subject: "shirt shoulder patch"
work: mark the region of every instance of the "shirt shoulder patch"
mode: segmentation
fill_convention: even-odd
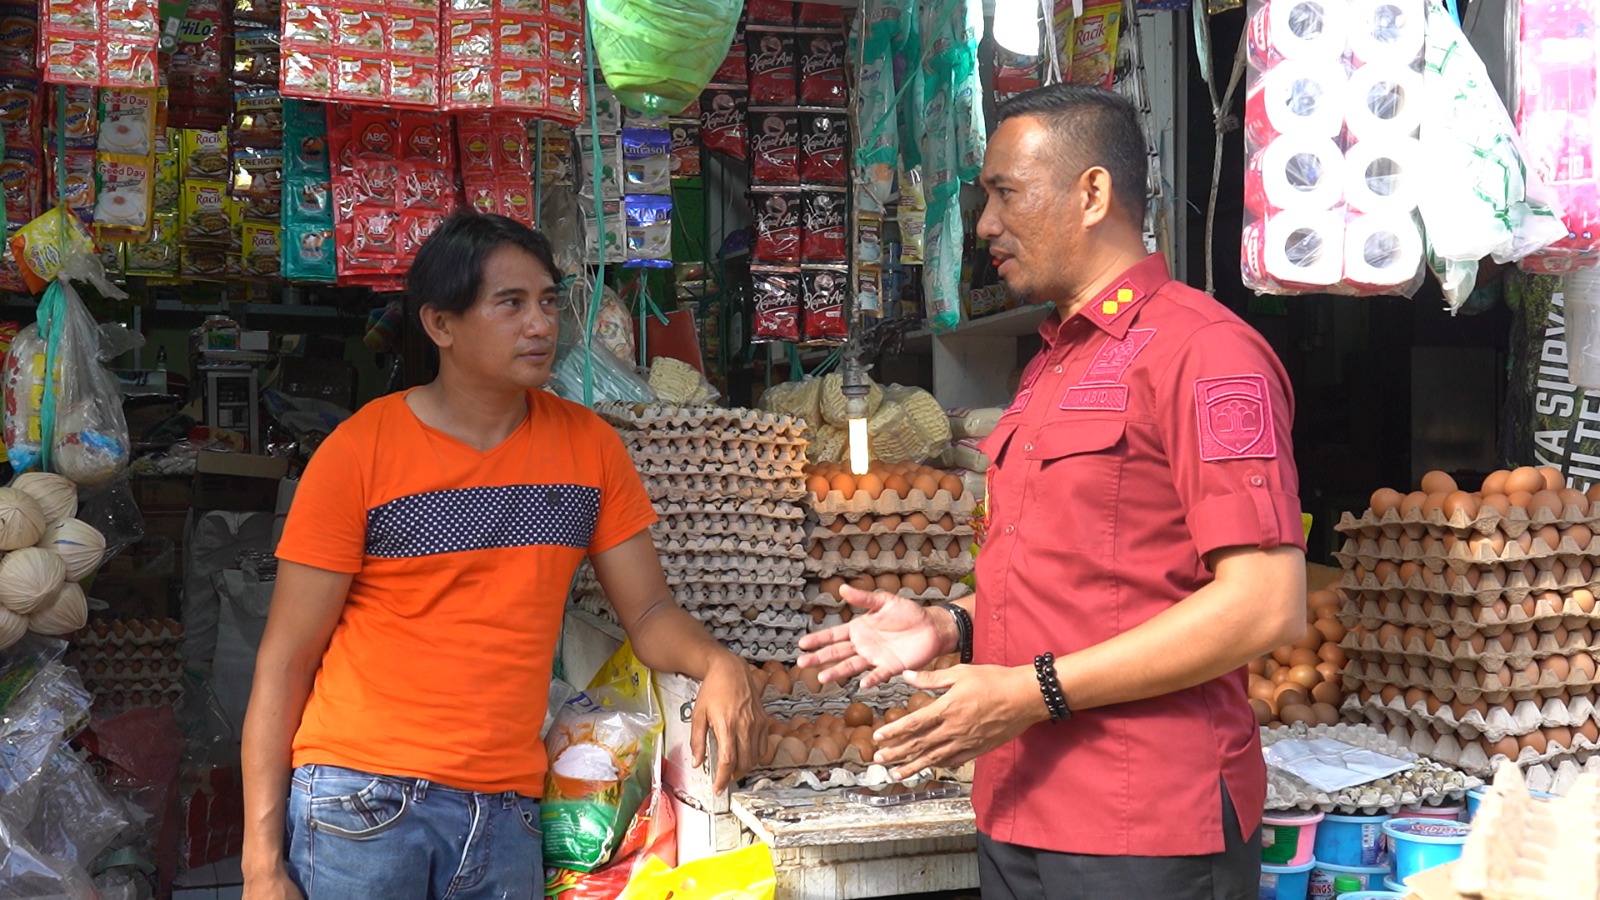
[[[1096,354],[1080,383],[1088,384],[1119,383],[1134,359],[1150,342],[1156,335],[1156,329],[1130,329],[1123,339],[1107,338]]]
[[[1194,381],[1195,401],[1201,459],[1208,462],[1245,458],[1275,458],[1276,444],[1271,397],[1265,376],[1258,374],[1243,374]]]

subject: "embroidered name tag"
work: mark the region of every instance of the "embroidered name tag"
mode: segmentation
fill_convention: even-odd
[[[1082,384],[1113,383],[1120,382],[1129,367],[1136,357],[1150,342],[1156,334],[1156,329],[1130,329],[1123,341],[1109,338],[1103,343],[1082,379]]]
[[[1207,461],[1247,458],[1271,458],[1277,456],[1271,402],[1266,378],[1258,373],[1197,380],[1194,386],[1201,459]]]
[[[1008,416],[1020,413],[1025,410],[1031,398],[1032,392],[1031,388],[1019,392],[1012,403],[1005,411],[1003,415]]]
[[[1068,389],[1059,407],[1064,410],[1127,411],[1129,389],[1122,385],[1111,385],[1080,385]]]

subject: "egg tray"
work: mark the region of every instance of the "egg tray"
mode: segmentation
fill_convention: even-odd
[[[1405,724],[1414,729],[1432,728],[1440,732],[1454,733],[1471,740],[1486,737],[1491,741],[1528,734],[1539,729],[1561,727],[1578,728],[1591,721],[1600,723],[1600,713],[1589,696],[1566,699],[1521,700],[1512,705],[1491,706],[1486,713],[1476,709],[1468,709],[1465,714],[1457,715],[1452,705],[1431,696],[1408,707],[1402,695],[1386,703],[1376,694],[1365,701],[1353,694],[1346,698],[1339,709],[1346,719],[1360,718],[1384,729]]]
[[[615,427],[643,430],[652,429],[666,431],[718,430],[733,431],[741,434],[801,437],[805,429],[804,421],[786,413],[774,413],[761,410],[710,406],[685,406],[627,403],[616,401],[603,401],[595,406],[595,413]]]
[[[935,555],[914,555],[909,553],[903,558],[897,558],[893,552],[873,554],[868,551],[856,551],[847,556],[835,551],[829,551],[820,559],[805,558],[804,570],[808,576],[818,579],[840,576],[900,574],[912,573],[926,575],[938,575],[956,579],[971,574],[975,566],[974,556],[964,550],[959,557],[952,558],[942,553]]]
[[[1533,662],[1556,656],[1571,657],[1581,653],[1591,655],[1600,647],[1592,633],[1586,636],[1580,631],[1570,633],[1564,646],[1551,632],[1527,631],[1517,633],[1508,652],[1497,641],[1481,651],[1464,642],[1452,653],[1446,639],[1430,633],[1425,638],[1414,636],[1409,643],[1393,637],[1381,645],[1377,635],[1370,632],[1361,640],[1351,631],[1338,646],[1353,660],[1445,666],[1493,673],[1508,669],[1523,669]]]
[[[657,550],[664,558],[664,562],[692,560],[704,557],[717,558],[737,557],[766,560],[791,560],[797,564],[807,556],[804,545],[788,542],[743,537],[706,535],[692,537],[676,535],[655,542]]]
[[[1553,525],[1564,527],[1577,524],[1589,525],[1600,521],[1600,516],[1570,504],[1558,516],[1543,508],[1530,511],[1519,507],[1512,508],[1506,516],[1491,508],[1482,511],[1475,517],[1469,517],[1459,511],[1451,518],[1437,512],[1425,516],[1418,513],[1403,517],[1393,509],[1380,518],[1369,509],[1359,518],[1346,510],[1334,528],[1337,533],[1375,538],[1381,535],[1391,539],[1405,535],[1416,539],[1427,533],[1438,534],[1472,532],[1487,536],[1498,530],[1511,538],[1517,538],[1530,529]]]
[[[86,681],[90,679],[106,682],[153,679],[178,678],[182,675],[183,662],[174,655],[153,659],[117,658],[83,658],[75,660],[69,655],[66,661],[82,675]]]
[[[932,534],[925,532],[901,532],[897,531],[878,535],[831,535],[824,539],[813,538],[809,555],[814,559],[825,558],[828,552],[848,557],[863,552],[873,557],[895,553],[898,546],[904,546],[908,557],[914,554],[926,556],[942,553],[948,557],[950,545],[956,544],[959,553],[969,555],[974,539],[974,535]],[[822,557],[815,556],[819,545],[822,551]]]
[[[156,647],[175,646],[181,642],[184,632],[183,625],[174,619],[159,620],[153,619],[115,619],[95,618],[73,637],[73,642],[81,647],[90,648]],[[137,627],[137,633],[129,629]]]
[[[706,624],[706,628],[716,640],[725,644],[738,644],[744,646],[779,646],[787,648],[792,654],[790,658],[797,658],[799,654],[798,643],[801,637],[808,633],[806,627],[792,628],[767,627],[744,624],[736,625]]]
[[[1553,569],[1541,571],[1530,581],[1521,570],[1508,572],[1503,578],[1493,571],[1481,573],[1475,583],[1466,576],[1449,573],[1429,573],[1417,576],[1403,583],[1393,576],[1381,584],[1370,572],[1365,579],[1357,579],[1354,572],[1346,571],[1337,586],[1348,596],[1355,595],[1363,597],[1387,596],[1396,599],[1409,595],[1420,597],[1427,595],[1449,597],[1461,602],[1474,602],[1484,606],[1502,598],[1513,603],[1520,603],[1530,594],[1537,592],[1567,593],[1578,589],[1591,587],[1595,582],[1583,575],[1581,569],[1571,568],[1558,575]]]
[[[674,592],[674,597],[681,607],[691,611],[708,606],[729,607],[741,609],[754,609],[774,608],[799,610],[807,605],[804,596],[804,581],[797,585],[754,584],[742,582],[726,584],[695,584],[679,586]],[[603,590],[590,574],[587,581],[580,575],[578,584],[573,592],[573,597],[604,597]]]
[[[1587,545],[1580,545],[1571,536],[1563,536],[1559,545],[1553,547],[1541,538],[1533,538],[1529,549],[1516,542],[1508,542],[1497,552],[1491,543],[1458,541],[1448,551],[1429,553],[1420,542],[1387,540],[1382,543],[1369,539],[1347,541],[1333,556],[1347,570],[1360,566],[1369,570],[1384,562],[1402,563],[1414,561],[1432,572],[1450,571],[1458,573],[1495,566],[1518,567],[1530,562],[1540,569],[1549,569],[1556,560],[1570,567],[1600,558],[1600,537],[1592,538]]]
[[[789,522],[800,522],[807,516],[804,508],[793,501],[766,498],[754,499],[711,498],[690,501],[652,498],[658,516],[664,519],[687,519],[691,521],[702,519],[746,518],[751,517]]]
[[[1591,777],[1570,785],[1568,796],[1549,800],[1533,797],[1519,769],[1509,764],[1495,768],[1492,787],[1485,792],[1459,859],[1446,870],[1422,876],[1420,880],[1436,878],[1441,891],[1447,887],[1455,892],[1447,896],[1509,900],[1528,898],[1600,898],[1600,778]]]
[[[1421,600],[1364,599],[1356,603],[1348,603],[1336,616],[1348,630],[1360,625],[1373,632],[1385,624],[1425,627],[1440,635],[1454,634],[1464,638],[1479,634],[1494,638],[1505,632],[1552,631],[1559,626],[1570,630],[1586,628],[1600,629],[1600,606],[1585,611],[1580,601],[1569,593],[1562,597],[1559,605],[1547,597],[1536,602],[1534,615],[1529,616],[1522,601],[1508,604],[1503,615],[1494,604],[1463,606],[1439,602],[1440,598],[1429,596]]]
[[[122,691],[148,691],[163,692],[169,690],[176,690],[181,692],[183,684],[181,674],[153,676],[135,676],[131,675],[98,677],[84,674],[82,678],[84,687],[92,693],[99,695]]]
[[[647,483],[669,479],[684,479],[694,476],[712,476],[724,478],[738,477],[776,485],[791,485],[800,479],[795,472],[764,464],[725,464],[713,465],[685,463],[636,462],[635,469]]]
[[[844,684],[832,683],[822,685],[820,691],[813,692],[805,682],[795,678],[790,692],[782,693],[769,683],[760,694],[762,704],[767,713],[775,719],[791,719],[798,715],[814,718],[824,713],[841,716],[849,705],[858,701],[871,708],[877,716],[890,708],[905,708],[912,695],[919,692],[901,679],[897,678],[868,690],[859,688],[859,679],[852,678]]]
[[[790,583],[796,578],[804,581],[801,560],[775,557],[763,557],[740,555],[698,554],[694,555],[666,555],[662,557],[662,568],[672,584],[674,577],[683,583],[694,583],[698,578],[707,581],[719,581],[732,577],[757,583],[774,584]]]
[[[733,640],[724,642],[726,648],[740,658],[749,661],[761,662],[774,661],[790,663],[797,659],[800,651],[794,643],[758,643]]]
[[[1489,755],[1479,741],[1464,741],[1453,734],[1436,737],[1425,729],[1414,730],[1402,725],[1395,725],[1388,731],[1391,738],[1404,744],[1415,753],[1459,769],[1480,779],[1491,776],[1500,761],[1509,759],[1502,754]],[[1528,747],[1521,748],[1517,758],[1508,760],[1524,770],[1537,766],[1546,766],[1553,772],[1569,761],[1578,766],[1585,766],[1593,760],[1600,746],[1583,736],[1577,736],[1573,740],[1574,748],[1558,747],[1538,754]]]
[[[917,601],[925,606],[948,602],[963,598],[973,593],[972,588],[964,583],[954,582],[949,595],[930,589],[917,594],[904,588],[897,592],[898,596]],[[808,605],[836,611],[846,605],[845,601],[830,593],[823,593],[818,584],[812,582],[807,584],[806,599]]]
[[[828,525],[841,516],[849,523],[857,522],[864,515],[883,515],[921,512],[935,518],[950,514],[959,519],[969,519],[977,504],[976,498],[964,492],[959,499],[943,489],[930,496],[922,491],[914,489],[904,496],[885,490],[876,500],[859,491],[849,497],[835,489],[823,497],[813,497],[812,510],[823,525]]]
[[[719,588],[718,593],[732,598],[736,589],[744,588],[743,600],[724,600],[716,602],[737,602],[747,606],[766,604],[768,597],[793,601],[791,605],[798,607],[803,599],[803,591],[806,581],[803,576],[797,575],[791,578],[775,573],[756,574],[737,570],[716,570],[697,566],[678,569],[664,567],[666,581],[680,602],[687,602],[688,595],[702,588]],[[574,591],[581,593],[600,592],[601,587],[595,576],[580,574]]]
[[[741,541],[804,544],[805,529],[798,521],[774,519],[752,516],[729,516],[709,515],[701,517],[677,515],[661,518],[650,528],[658,546],[664,541],[682,541],[700,538],[729,538]]]
[[[118,715],[135,709],[174,706],[182,700],[184,690],[180,687],[171,687],[159,690],[95,692],[94,708],[103,715],[110,716]]]
[[[655,462],[667,464],[688,464],[784,467],[799,472],[807,465],[804,448],[797,445],[764,444],[735,439],[730,441],[696,436],[673,438],[647,438],[630,433],[623,436],[624,444],[636,461]]]
[[[796,609],[767,607],[763,608],[706,605],[697,607],[690,613],[697,619],[709,625],[728,626],[742,625],[805,632],[812,626],[812,618],[806,613]]]
[[[1530,680],[1521,672],[1473,672],[1444,667],[1390,664],[1352,660],[1341,675],[1346,694],[1363,688],[1376,692],[1389,685],[1405,689],[1416,687],[1432,693],[1446,701],[1458,699],[1471,704],[1481,697],[1489,704],[1499,704],[1507,701],[1592,693],[1595,682],[1575,670],[1564,681],[1545,670],[1537,681]]]
[[[863,549],[868,545],[857,541],[891,537],[906,538],[935,537],[966,537],[975,535],[975,530],[962,519],[953,529],[941,528],[934,524],[919,528],[902,521],[897,527],[889,528],[876,521],[869,529],[863,530],[854,522],[843,521],[836,518],[833,523],[840,526],[838,531],[829,525],[812,525],[807,536],[811,544],[822,543],[826,546],[828,541],[848,540],[855,549]],[[892,543],[883,545],[889,547]]]
[[[806,788],[819,792],[852,787],[883,787],[894,783],[887,768],[876,764],[870,764],[857,773],[841,766],[821,770],[799,769],[784,772],[769,769],[757,772],[747,778],[745,789],[751,791]],[[928,780],[951,781],[966,784],[972,783],[973,764],[969,763],[959,769],[931,769],[901,783],[913,789]]]
[[[794,478],[767,481],[742,475],[647,475],[643,478],[647,492],[653,501],[690,503],[707,501],[722,502],[731,499],[797,502],[805,495],[803,482]]]
[[[1266,808],[1270,811],[1293,810],[1314,810],[1339,814],[1366,814],[1391,813],[1403,806],[1460,802],[1469,790],[1482,785],[1480,779],[1420,758],[1412,769],[1378,781],[1331,793],[1317,790],[1296,776],[1268,767]],[[1338,725],[1261,727],[1261,739],[1264,747],[1288,738],[1330,738],[1390,756],[1409,758],[1412,754],[1407,746],[1376,728],[1361,724],[1342,723]]]

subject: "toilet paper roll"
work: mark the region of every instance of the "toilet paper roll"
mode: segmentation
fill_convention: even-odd
[[[1365,213],[1404,214],[1415,210],[1419,206],[1423,158],[1420,142],[1413,138],[1364,140],[1354,145],[1346,152],[1344,170],[1345,180],[1344,193],[1347,204],[1355,211]]]
[[[1352,219],[1345,228],[1345,244],[1343,254],[1344,281],[1363,290],[1380,291],[1406,285],[1416,277],[1423,262],[1423,243],[1419,228],[1411,215],[1392,213],[1359,215]]]
[[[1259,147],[1265,147],[1277,135],[1332,138],[1340,132],[1344,123],[1347,80],[1341,62],[1319,64],[1286,59],[1260,75],[1246,99],[1246,134]]]
[[[1343,215],[1334,211],[1283,211],[1245,228],[1242,273],[1246,285],[1259,290],[1321,289],[1339,283],[1342,277],[1345,240]]]
[[[1331,61],[1343,56],[1347,45],[1349,4],[1341,0],[1273,0],[1262,5],[1248,25],[1247,47],[1249,62],[1258,70],[1266,70],[1285,59],[1317,61]]]
[[[1279,210],[1327,210],[1340,203],[1345,187],[1345,156],[1331,139],[1298,137],[1285,135],[1276,138],[1263,150],[1255,154],[1247,171],[1246,207],[1254,215],[1261,216]]]
[[[1410,137],[1416,133],[1422,121],[1424,91],[1422,75],[1406,66],[1380,63],[1372,63],[1357,68],[1350,77],[1347,88],[1346,127],[1353,139],[1360,141],[1378,139]]]
[[[1348,41],[1350,53],[1356,65],[1379,63],[1406,65],[1414,64],[1422,55],[1425,33],[1426,14],[1423,0],[1353,0],[1349,7]]]

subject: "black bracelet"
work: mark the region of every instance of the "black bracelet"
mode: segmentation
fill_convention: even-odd
[[[1037,679],[1051,719],[1052,723],[1070,718],[1072,714],[1065,694],[1060,684],[1054,666],[1055,658],[1053,653],[1047,652],[1036,657],[1034,662]]]
[[[961,664],[972,664],[974,657],[974,628],[972,620],[966,610],[953,603],[942,604],[953,616],[958,634],[958,649]]]

